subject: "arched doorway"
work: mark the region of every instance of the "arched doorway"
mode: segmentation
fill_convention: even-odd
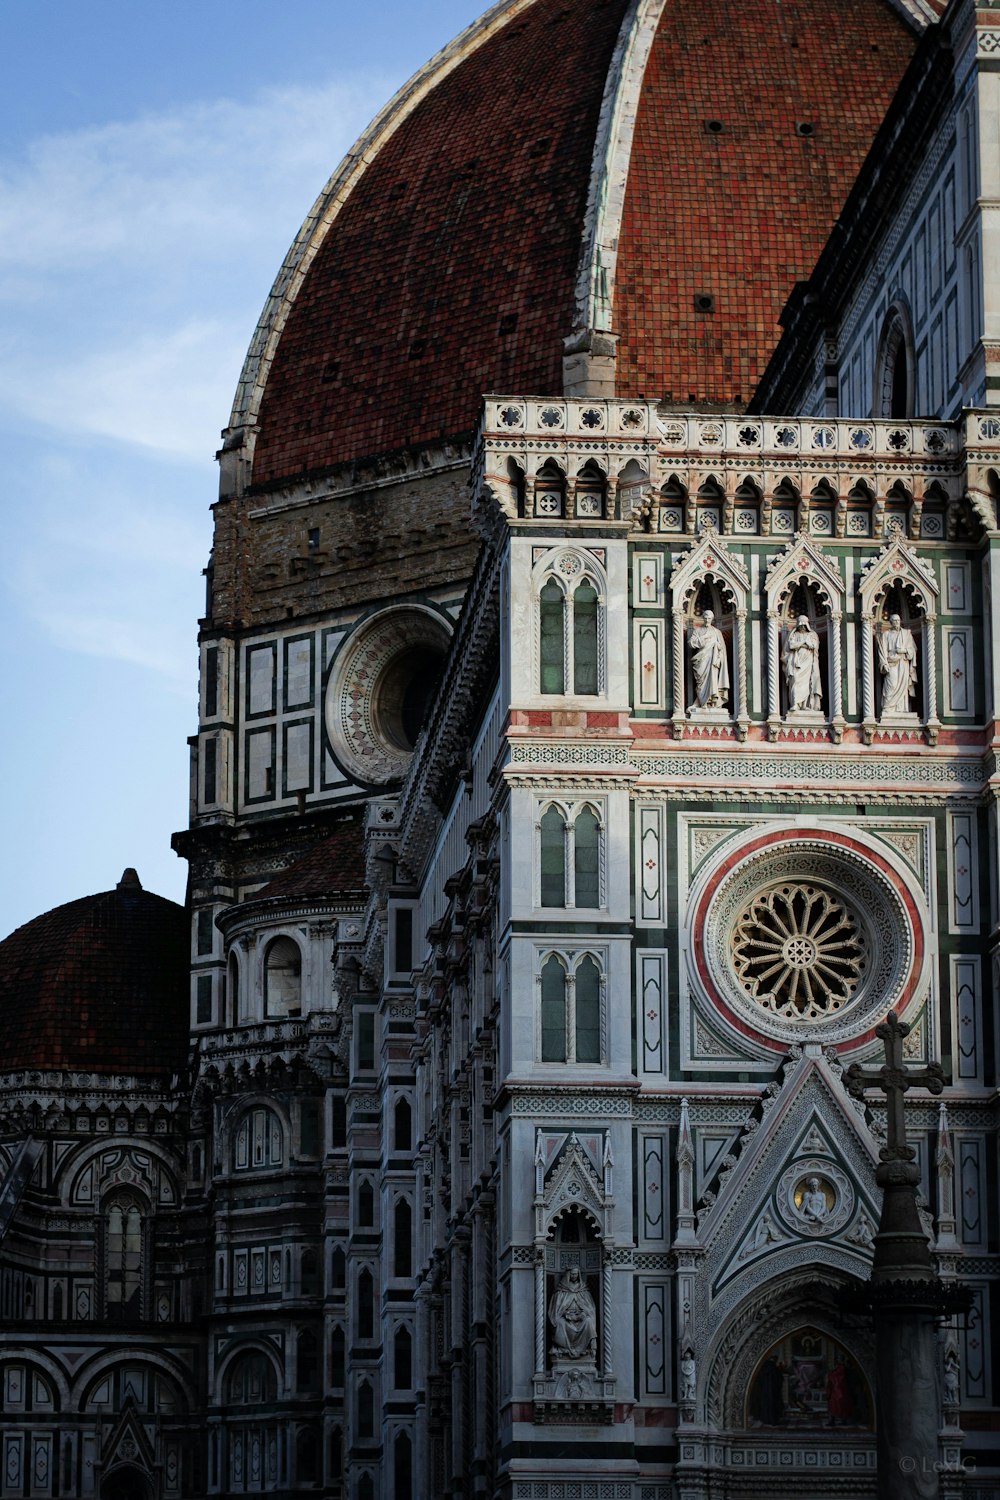
[[[777,1279],[736,1304],[707,1355],[693,1426],[703,1421],[710,1436],[685,1443],[689,1457],[679,1467],[688,1470],[708,1500],[731,1496],[734,1477],[738,1475],[742,1493],[765,1494],[781,1500],[800,1500],[807,1487],[811,1500],[838,1500],[876,1495],[872,1330],[863,1326],[845,1329],[839,1303],[840,1289],[855,1280],[831,1270]]]
[[[149,1476],[136,1465],[126,1463],[117,1465],[102,1478],[100,1490],[101,1500],[153,1500],[153,1489]]]

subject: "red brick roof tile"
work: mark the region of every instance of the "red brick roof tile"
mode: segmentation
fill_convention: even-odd
[[[133,871],[127,871],[118,888],[71,902],[31,920],[0,943],[0,1070],[36,1068],[85,1070],[96,1073],[167,1074],[180,1072],[186,1061],[189,1025],[188,980],[190,942],[188,917],[183,907],[142,889]]]
[[[595,134],[607,70],[626,0],[539,0],[476,50],[431,91],[369,165],[313,261],[285,326],[264,392],[253,472],[255,485],[472,430],[483,391],[513,388],[557,396],[561,389],[562,339],[571,331],[574,288]]]
[[[263,392],[252,481],[259,486],[473,429],[480,393],[497,389],[559,395],[563,339],[573,331],[574,292],[598,117],[609,63],[625,8],[624,0],[537,0],[474,50],[432,88],[368,165],[315,256],[289,313]],[[776,342],[778,314],[796,280],[808,275],[914,48],[916,39],[886,0],[667,0],[644,77],[624,208],[615,309],[621,393],[693,402],[745,403]],[[705,292],[716,299],[714,312],[695,312],[694,297]],[[705,131],[705,120],[721,121],[721,134]]]
[[[747,403],[779,337],[778,317],[794,283],[810,273],[914,50],[916,38],[884,0],[743,0],[668,0],[647,65],[631,160],[619,254],[616,305],[619,393],[680,403]],[[714,298],[714,312],[696,312],[695,297],[704,294]],[[705,128],[710,120],[723,126],[717,134]]]
[[[335,831],[254,895],[253,900],[283,898],[361,894],[365,885],[364,828],[360,819],[350,819],[339,825]]]

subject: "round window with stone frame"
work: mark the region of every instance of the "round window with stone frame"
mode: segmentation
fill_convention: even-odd
[[[430,711],[451,636],[449,621],[424,606],[398,606],[379,612],[356,629],[339,648],[328,682],[325,699],[325,725],[329,746],[343,770],[363,784],[384,784],[404,776],[422,727]]]
[[[818,839],[779,843],[756,850],[717,882],[706,904],[695,902],[703,927],[702,949],[707,980],[738,1025],[787,1044],[813,1036],[831,1044],[848,1041],[866,1032],[901,1000],[914,972],[914,931],[911,914],[894,883],[882,869],[850,848]]]

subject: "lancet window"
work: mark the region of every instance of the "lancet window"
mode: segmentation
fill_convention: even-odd
[[[577,809],[551,804],[542,815],[539,825],[539,903],[542,907],[600,908],[603,904],[603,826],[598,813],[588,804]]]
[[[393,1340],[393,1380],[395,1388],[399,1390],[409,1390],[412,1386],[412,1337],[408,1327],[400,1325],[396,1330]]]
[[[409,1201],[403,1197],[396,1201],[393,1216],[393,1275],[399,1278],[409,1278],[413,1273],[413,1246],[412,1242],[413,1220],[412,1210]]]
[[[234,1168],[238,1171],[269,1168],[281,1165],[284,1158],[284,1135],[280,1121],[274,1112],[264,1107],[258,1107],[247,1112],[240,1121],[234,1137]]]
[[[274,1367],[266,1355],[258,1351],[249,1351],[237,1357],[229,1369],[225,1384],[226,1404],[233,1414],[228,1426],[226,1449],[228,1460],[228,1489],[238,1493],[255,1493],[275,1488],[279,1477],[277,1431],[277,1423],[261,1419],[261,1409],[277,1400],[277,1379]]]
[[[575,955],[571,958],[551,953],[542,965],[539,977],[540,1002],[539,1015],[539,1053],[541,1062],[598,1063],[602,1060],[603,1008],[603,976],[601,968],[592,954]]]
[[[889,309],[882,327],[876,360],[872,411],[875,418],[906,419],[913,415],[915,390],[915,362],[913,333],[908,309],[898,301]]]
[[[147,1256],[147,1205],[132,1191],[118,1191],[104,1203],[104,1279],[106,1315],[110,1322],[136,1322],[144,1316],[144,1286]]]
[[[540,693],[547,695],[595,696],[604,691],[605,668],[603,659],[604,617],[603,579],[594,560],[584,553],[566,551],[552,558],[544,570],[537,597],[538,613],[538,684]]]

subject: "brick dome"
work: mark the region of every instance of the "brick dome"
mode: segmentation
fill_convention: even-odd
[[[285,261],[251,345],[231,419],[232,434],[257,434],[251,484],[265,488],[355,460],[468,434],[486,390],[562,394],[564,348],[617,343],[616,392],[685,404],[746,404],[778,338],[778,315],[795,281],[809,274],[934,7],[931,0],[742,0],[504,0],[420,72],[383,111],[324,190]]]
[[[21,926],[0,944],[0,1056],[2,1069],[76,1069],[95,1073],[170,1074],[185,1067],[188,1032],[189,923],[183,907],[142,889],[135,871],[127,870],[117,888],[62,905]]]

